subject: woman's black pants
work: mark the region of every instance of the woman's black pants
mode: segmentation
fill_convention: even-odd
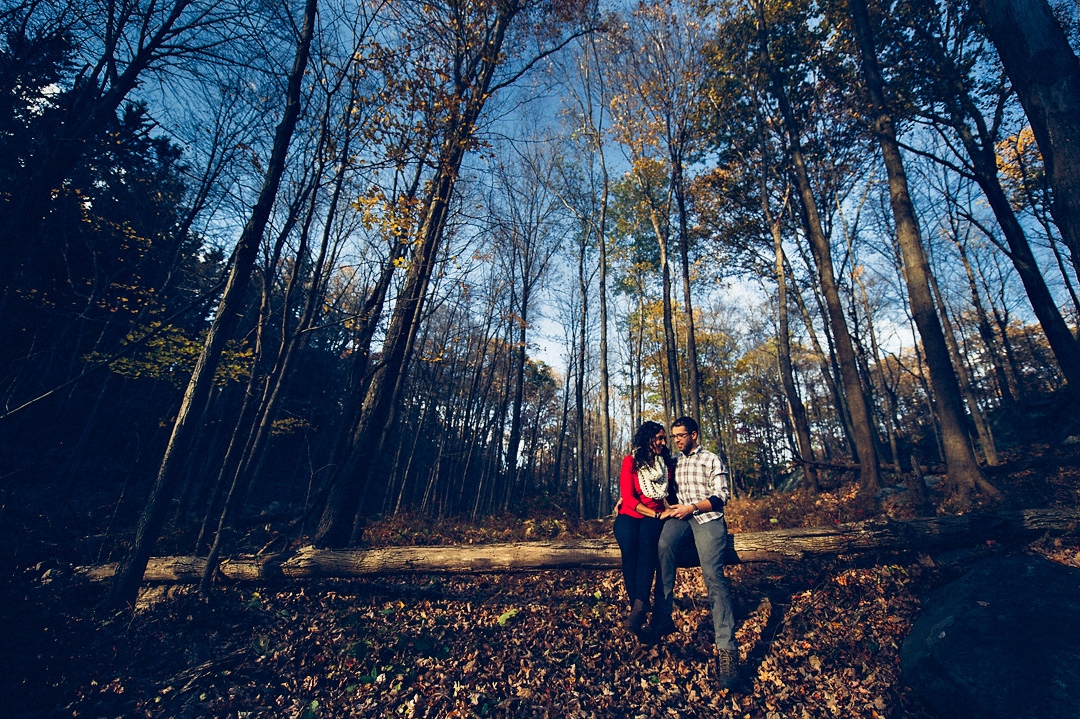
[[[658,543],[663,524],[662,520],[649,517],[638,519],[625,514],[619,514],[614,521],[614,534],[621,551],[622,571],[627,593],[632,607],[635,600],[641,600],[647,607],[650,603],[649,598],[653,585],[658,563]]]

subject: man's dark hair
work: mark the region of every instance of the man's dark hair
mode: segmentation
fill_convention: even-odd
[[[684,416],[675,420],[672,424],[672,428],[679,426],[684,427],[687,431],[689,433],[699,432],[699,427],[697,422],[692,417]]]

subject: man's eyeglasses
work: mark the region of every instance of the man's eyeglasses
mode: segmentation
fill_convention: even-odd
[[[677,439],[689,437],[689,433],[674,433],[671,435],[673,439]]]

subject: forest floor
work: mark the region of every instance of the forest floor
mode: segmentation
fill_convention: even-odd
[[[620,576],[614,571],[550,571],[516,574],[378,577],[367,580],[298,582],[273,586],[219,585],[206,600],[187,587],[149,587],[136,613],[104,614],[98,609],[102,588],[77,583],[57,568],[25,567],[5,579],[0,602],[0,714],[12,716],[293,718],[350,717],[729,717],[759,719],[782,717],[934,717],[902,680],[898,649],[919,612],[919,596],[962,574],[968,562],[991,553],[1027,551],[1080,568],[1080,538],[1076,531],[1018,547],[989,543],[945,555],[889,554],[831,557],[776,564],[729,566],[744,671],[740,688],[730,692],[715,689],[711,621],[699,570],[680,570],[675,621],[679,630],[657,646],[643,646],[619,624],[626,610]],[[508,517],[472,524],[400,517],[371,525],[364,536],[367,546],[505,541],[537,538],[594,536],[611,528],[599,522],[569,522],[554,515],[527,519]],[[1006,497],[988,508],[1075,507],[1080,503],[1080,448],[1029,447],[990,475]],[[854,505],[855,488],[845,485],[819,495],[796,492],[733,502],[727,511],[733,531],[832,524],[862,518]],[[901,491],[885,492],[882,510],[900,518],[908,513]]]

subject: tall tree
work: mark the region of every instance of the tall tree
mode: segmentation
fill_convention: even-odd
[[[916,21],[915,36],[921,39],[929,57],[935,63],[936,79],[940,85],[936,92],[936,101],[944,105],[947,117],[941,118],[930,110],[931,119],[939,128],[944,125],[951,126],[961,141],[970,163],[970,173],[983,191],[1008,245],[1009,255],[1025,288],[1030,302],[1075,397],[1080,398],[1077,388],[1080,384],[1080,345],[1069,329],[1041,272],[1022,225],[1001,183],[996,145],[998,120],[991,124],[984,118],[969,89],[972,83],[964,76],[956,61],[946,52],[943,39],[935,36],[923,22]]]
[[[322,546],[343,546],[350,541],[362,496],[369,482],[370,458],[379,454],[399,389],[411,356],[431,278],[441,245],[463,159],[476,140],[477,123],[489,98],[512,83],[546,55],[570,41],[560,37],[554,45],[525,63],[524,68],[502,82],[494,83],[495,74],[508,56],[504,44],[514,29],[515,20],[530,8],[517,0],[497,0],[470,5],[452,0],[437,7],[426,4],[423,13],[438,10],[430,26],[446,31],[440,38],[427,38],[446,44],[445,66],[432,73],[447,79],[446,87],[433,88],[442,132],[433,174],[420,216],[408,269],[391,315],[379,362],[368,385],[355,430],[349,439],[347,456],[335,472],[314,539]]]
[[[975,0],[989,35],[1027,115],[1043,158],[1054,194],[1051,212],[1071,253],[1073,266],[1080,272],[1080,127],[1075,120],[1080,114],[1080,63],[1046,0]]]
[[[557,245],[554,240],[556,224],[556,199],[541,179],[549,174],[551,163],[550,158],[538,157],[523,161],[521,168],[500,167],[497,174],[504,219],[495,225],[496,253],[509,253],[506,262],[513,268],[510,274],[518,280],[516,307],[510,307],[510,320],[517,333],[513,343],[513,395],[506,456],[507,488],[502,501],[502,509],[508,509],[518,481],[519,454],[522,440],[529,328],[537,294]]]
[[[979,468],[966,431],[962,397],[930,286],[930,269],[909,191],[907,179],[878,61],[871,21],[865,0],[847,0],[867,93],[872,131],[881,149],[889,182],[889,193],[912,313],[921,337],[942,432],[942,438],[949,477],[964,499],[975,489],[997,496],[998,492],[985,478]]]
[[[286,157],[301,110],[302,81],[307,67],[318,7],[318,0],[307,0],[292,68],[289,74],[284,113],[275,135],[273,148],[260,194],[233,253],[228,279],[204,346],[190,380],[152,489],[142,512],[134,545],[115,575],[108,602],[114,606],[134,605],[145,568],[163,525],[168,507],[180,476],[182,460],[199,428],[198,423],[208,400],[214,376],[223,349],[237,323],[256,256],[284,173]]]
[[[789,292],[782,232],[783,208],[779,214],[773,214],[769,203],[768,176],[772,166],[764,118],[757,95],[752,94],[756,118],[761,160],[758,178],[762,213],[773,241],[774,257],[774,277],[777,284],[777,349],[778,365],[789,412],[797,443],[798,458],[802,464],[808,487],[815,492],[819,489],[818,473],[814,465],[815,459],[806,410],[797,389],[791,357],[791,344],[789,314]],[[784,204],[788,200],[790,189],[784,195]]]
[[[672,390],[676,415],[687,411],[697,418],[700,413],[700,383],[696,344],[695,323],[690,261],[690,182],[687,174],[695,149],[695,116],[706,85],[706,74],[702,68],[702,52],[706,30],[706,20],[675,0],[661,3],[640,4],[635,8],[626,29],[626,44],[618,75],[621,87],[615,103],[621,140],[630,147],[632,158],[654,160],[666,180],[665,200],[659,201],[659,191],[651,209],[664,263],[669,254],[677,254],[683,295],[683,314],[686,337],[685,365],[687,376],[688,407],[683,409],[681,386]],[[673,237],[675,253],[669,252]]]
[[[865,496],[874,496],[881,485],[873,416],[859,376],[854,349],[842,306],[834,273],[831,247],[823,229],[802,149],[800,126],[787,97],[787,83],[782,73],[770,56],[769,30],[765,14],[765,2],[758,1],[754,3],[757,16],[759,59],[770,81],[772,93],[778,104],[788,140],[788,148],[795,177],[803,223],[807,233],[827,311],[828,322],[833,334],[844,392],[851,417],[860,470],[860,483]]]
[[[596,237],[599,253],[597,300],[599,312],[599,362],[601,403],[603,478],[606,488],[612,484],[612,458],[611,375],[609,368],[609,236],[608,220],[611,183],[605,151],[608,126],[606,107],[610,99],[607,78],[609,70],[602,59],[603,47],[596,33],[591,33],[580,42],[580,54],[576,55],[576,81],[567,82],[572,105],[569,111],[576,126],[573,134],[579,134],[588,154],[588,160],[582,163],[589,172],[591,190],[585,207],[577,207],[570,203],[572,211],[583,219],[588,218]],[[595,179],[592,171],[596,167]]]

